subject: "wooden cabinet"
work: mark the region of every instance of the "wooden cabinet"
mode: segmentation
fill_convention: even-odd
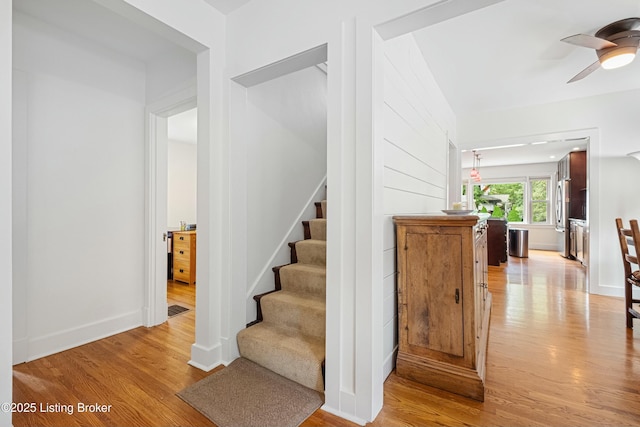
[[[195,284],[196,272],[196,231],[181,231],[179,232],[173,232],[173,276],[174,280],[188,283],[190,285]]]
[[[490,265],[499,266],[501,262],[506,262],[508,258],[507,255],[507,221],[503,218],[489,218],[487,221],[488,227],[487,236],[488,246],[487,250],[488,258],[488,264]]]
[[[433,216],[394,217],[397,232],[399,348],[396,364],[396,375],[479,400],[484,401],[484,384],[491,297],[487,287],[487,224],[476,216]]]

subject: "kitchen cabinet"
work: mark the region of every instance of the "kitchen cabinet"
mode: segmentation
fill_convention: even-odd
[[[488,290],[487,223],[472,215],[458,216],[423,216],[394,217],[397,229],[399,346],[396,364],[396,375],[478,400],[484,401],[484,385],[489,321],[491,306],[491,294]]]
[[[508,258],[507,253],[507,221],[503,218],[489,218],[487,221],[488,229],[487,234],[488,248],[487,246],[488,264],[490,265],[499,266],[502,262],[506,262]]]
[[[174,280],[184,282],[190,285],[195,284],[196,272],[196,231],[180,231],[178,232],[173,232],[173,276]]]
[[[570,253],[573,258],[586,265],[586,259],[588,243],[588,237],[586,231],[586,226],[585,221],[582,220],[570,219]]]

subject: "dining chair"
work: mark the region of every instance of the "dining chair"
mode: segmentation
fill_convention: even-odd
[[[640,299],[633,299],[633,286],[640,287],[640,266],[637,252],[640,247],[640,230],[637,220],[630,220],[630,228],[625,228],[621,218],[616,218],[616,225],[621,251],[624,270],[625,284],[624,282],[626,313],[626,322],[628,328],[633,328],[633,318],[640,318],[640,312],[633,308],[633,304],[640,304]],[[633,253],[629,251],[629,246],[633,246]]]

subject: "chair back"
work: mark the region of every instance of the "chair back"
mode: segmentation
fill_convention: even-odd
[[[629,246],[634,244],[632,230],[626,227],[625,229],[621,218],[616,218],[616,224],[620,246],[625,275],[625,279],[629,277],[633,271],[631,264],[638,265],[638,259],[635,255],[635,249],[633,256],[629,250]],[[636,229],[638,226],[637,221],[633,220],[631,221],[635,221]]]

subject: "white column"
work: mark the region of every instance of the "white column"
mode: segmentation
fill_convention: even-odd
[[[0,282],[0,403],[12,402],[12,125],[12,1],[1,1],[0,6],[0,201],[0,266],[0,271],[2,275]],[[11,426],[11,412],[0,411],[0,425]]]
[[[361,424],[374,419],[382,407],[383,387],[382,364],[382,342],[383,338],[382,311],[382,179],[383,169],[376,121],[378,105],[382,99],[382,42],[369,21],[358,19],[344,22],[335,30],[329,43],[328,106],[328,210],[326,384],[324,409]]]
[[[224,67],[224,51],[210,49],[198,54],[197,60],[198,108],[198,138],[197,191],[198,205],[197,209],[198,227],[197,239],[196,316],[196,341],[192,347],[190,364],[208,371],[222,362],[222,319],[228,309],[221,299],[223,286],[229,286],[229,230],[228,152],[225,134],[222,81],[222,71]]]

